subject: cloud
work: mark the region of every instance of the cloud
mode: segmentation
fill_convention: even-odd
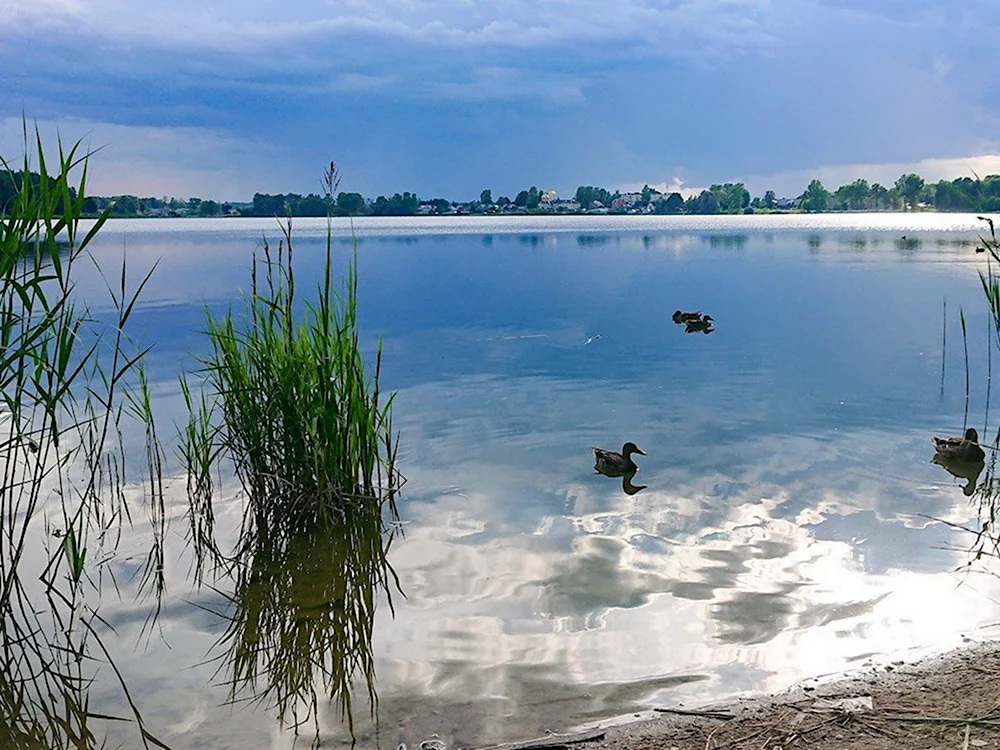
[[[126,45],[140,44],[161,48],[198,48],[232,52],[265,50],[277,43],[365,34],[435,46],[469,46],[532,47],[572,42],[603,43],[618,39],[619,51],[632,47],[659,55],[685,54],[731,56],[769,43],[765,26],[771,10],[769,0],[681,0],[668,4],[651,0],[624,0],[614,4],[599,0],[499,0],[495,2],[470,2],[466,0],[433,0],[417,3],[406,0],[383,0],[379,3],[341,2],[333,4],[315,0],[288,5],[249,3],[234,14],[224,14],[193,0],[139,7],[121,0],[9,0],[0,16],[0,29],[22,34],[59,33],[78,34]],[[306,48],[296,54],[310,54]]]
[[[833,190],[842,185],[861,178],[891,187],[897,178],[904,174],[913,173],[920,175],[928,182],[936,182],[943,179],[950,180],[961,177],[981,178],[991,174],[1000,174],[1000,154],[993,153],[977,156],[950,158],[930,158],[912,162],[869,163],[829,165],[808,169],[784,171],[772,174],[746,177],[745,183],[755,196],[771,189],[784,196],[796,196],[802,193],[812,179],[819,179],[827,189]]]
[[[291,177],[284,173],[278,149],[242,140],[222,132],[204,128],[129,126],[96,121],[66,119],[59,121],[42,121],[29,123],[29,128],[37,127],[44,143],[53,149],[58,137],[67,145],[81,139],[83,148],[94,151],[88,176],[89,192],[99,195],[131,194],[140,193],[144,196],[175,196],[184,198],[195,195],[220,199],[241,200],[256,190],[266,190],[269,185],[278,193]],[[9,117],[0,119],[0,153],[10,162],[17,164],[23,155],[22,119]],[[267,164],[268,168],[261,171],[261,164]]]
[[[189,128],[195,141],[210,143],[209,133],[226,141],[181,165],[166,148],[157,154],[134,152],[149,174],[197,178],[186,192],[201,194],[227,170],[256,169],[241,193],[252,193],[281,171],[299,176],[269,190],[311,190],[314,166],[335,157],[356,177],[351,188],[374,194],[406,189],[454,198],[471,197],[485,186],[510,194],[535,183],[570,191],[580,184],[641,187],[646,180],[673,189],[737,179],[784,179],[787,192],[800,192],[813,165],[909,165],[934,157],[997,152],[986,143],[1000,125],[995,83],[999,67],[976,35],[1000,20],[1000,4],[985,0],[946,5],[934,0],[866,4],[858,0],[431,0],[248,2],[237,10],[193,0],[138,6],[123,0],[0,0],[0,118],[21,114],[64,123],[69,119],[128,127]],[[204,170],[228,152],[240,164]]]
[[[441,98],[471,101],[489,101],[519,99],[539,99],[562,105],[580,104],[584,102],[581,81],[578,77],[547,73],[538,74],[509,67],[476,68],[469,77],[458,81],[431,82],[427,87],[431,94]]]
[[[678,193],[685,198],[690,196],[699,194],[703,188],[686,187],[683,180],[676,176],[669,180],[659,181],[631,182],[616,186],[613,190],[617,190],[623,193],[632,192],[640,192],[647,185],[663,194]]]
[[[942,2],[938,0],[880,0],[874,3],[867,0],[819,0],[815,4],[819,6],[887,19],[909,25],[924,23],[947,23],[952,26],[958,24],[971,29],[1000,24],[1000,6],[992,0],[965,0],[961,3]]]

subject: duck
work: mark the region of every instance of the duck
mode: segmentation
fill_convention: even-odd
[[[678,309],[673,313],[672,318],[673,321],[678,324],[702,320],[702,317],[700,311],[692,312],[683,312]]]
[[[630,456],[634,453],[642,455],[647,455],[634,443],[630,441],[623,444],[621,452],[617,452],[595,447],[593,449],[595,457],[595,470],[607,476],[616,477],[634,473],[639,469]]]
[[[963,438],[955,437],[940,437],[932,436],[931,440],[935,447],[936,453],[943,458],[955,461],[963,461],[973,463],[985,460],[985,453],[978,443],[978,434],[975,428],[970,427],[966,430]]]

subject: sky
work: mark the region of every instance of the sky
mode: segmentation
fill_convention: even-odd
[[[323,168],[334,159],[343,173],[342,189],[373,196],[409,190],[424,198],[474,199],[486,187],[498,198],[535,185],[569,197],[581,183],[622,190],[648,185],[695,190],[715,182],[744,181],[753,194],[799,195],[813,176],[832,189],[859,176],[887,184],[913,170],[930,180],[1000,172],[1000,3],[995,0],[308,0],[278,3],[268,0],[137,3],[132,0],[0,0],[0,155],[14,159],[21,151],[23,116],[50,142],[81,139],[97,152],[90,167],[93,193],[250,200],[255,192],[319,192]]]

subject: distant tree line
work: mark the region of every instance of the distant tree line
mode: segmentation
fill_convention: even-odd
[[[194,216],[207,217],[229,215],[233,213],[233,203],[220,203],[210,200],[204,200],[194,197],[184,200],[173,198],[139,197],[130,195],[88,197],[84,204],[84,213],[95,216],[106,210],[110,210],[111,215],[117,217],[158,216]]]
[[[0,170],[0,214],[6,214],[15,198],[19,193],[25,178],[25,172]],[[29,194],[41,189],[41,176],[34,172],[28,172],[27,177],[29,184]],[[49,189],[55,189],[56,179],[49,177],[48,182]],[[76,199],[76,192],[71,187],[70,192],[71,201]]]
[[[665,214],[733,214],[790,210],[806,212],[916,210],[1000,212],[1000,174],[978,179],[966,177],[929,183],[917,174],[904,174],[889,187],[860,178],[831,191],[815,178],[799,196],[778,198],[772,189],[753,197],[742,182],[715,184],[685,199],[679,192],[663,193],[647,185],[638,193],[613,192],[598,186],[579,186],[571,200],[559,200],[553,192],[545,193],[536,186],[517,192],[512,200],[504,195],[494,199],[490,189],[482,190],[477,201],[457,202],[442,198],[420,199],[416,193],[407,192],[367,199],[359,192],[340,192],[336,195],[255,193],[251,202],[219,202],[192,197],[187,199],[144,197],[129,195],[88,197],[83,210],[93,216],[109,209],[112,216],[127,217],[156,216],[234,216],[267,217],[292,215],[296,217],[442,215],[472,213],[636,213]],[[20,172],[0,172],[0,213],[5,211],[23,177]],[[28,177],[37,187],[40,177],[33,172]]]

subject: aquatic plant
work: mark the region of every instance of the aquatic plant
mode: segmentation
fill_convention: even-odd
[[[189,521],[199,580],[207,574],[230,577],[234,585],[225,617],[230,622],[220,644],[226,655],[221,661],[234,700],[249,697],[275,704],[281,721],[297,727],[312,717],[318,728],[316,683],[320,682],[353,728],[351,689],[356,677],[364,679],[373,716],[377,706],[370,638],[377,599],[399,585],[386,557],[398,520],[395,497],[402,480],[395,468],[398,443],[391,426],[392,394],[385,400],[380,390],[381,343],[376,353],[373,372],[364,363],[359,343],[356,256],[348,265],[342,294],[335,289],[331,229],[328,225],[324,271],[314,300],[297,303],[292,218],[285,219],[276,251],[265,239],[252,264],[250,289],[243,314],[207,315],[207,334],[212,351],[201,360],[203,381],[197,397],[187,382],[182,384],[190,415],[180,447],[188,470]],[[216,492],[212,475],[222,466],[231,467],[241,489],[244,512],[235,548],[222,553],[214,528]],[[326,177],[329,197],[338,181],[333,164]]]
[[[149,486],[156,486],[162,468],[141,363],[145,350],[137,350],[126,336],[129,320],[149,274],[130,290],[123,259],[120,276],[106,284],[112,305],[111,319],[94,317],[75,292],[79,264],[91,260],[88,247],[107,219],[106,212],[85,231],[80,222],[85,201],[88,159],[79,142],[67,149],[59,142],[58,161],[51,172],[37,131],[31,140],[25,124],[23,167],[17,171],[0,158],[0,177],[13,191],[0,219],[0,569],[0,747],[92,747],[100,745],[99,724],[108,720],[133,719],[144,745],[163,745],[148,732],[104,641],[108,628],[97,611],[102,582],[114,582],[113,554],[123,525],[132,523],[134,512],[125,496],[125,452],[120,436],[127,420],[137,420],[146,429]],[[130,716],[107,716],[92,709],[87,691],[103,670],[114,674]],[[144,572],[145,591],[162,593],[162,493],[154,492],[149,498],[155,538]]]
[[[991,441],[988,436],[990,395],[992,383],[992,351],[994,347],[1000,348],[1000,246],[993,220],[987,217],[979,216],[989,227],[989,233],[981,235],[975,252],[986,255],[986,270],[979,269],[981,285],[988,308],[990,334],[987,344],[986,403],[984,418],[983,437],[979,444],[985,449],[985,462],[979,462],[980,469],[973,477],[967,466],[963,467],[970,475],[966,493],[971,495],[977,506],[979,528],[972,528],[940,519],[933,519],[973,535],[968,566],[980,561],[1000,558],[1000,538],[996,526],[1000,509],[1000,481],[997,477],[997,459],[1000,452],[1000,428],[995,431]],[[965,358],[966,390],[965,422],[968,421],[969,385],[969,373],[966,318],[963,311],[960,315]]]

